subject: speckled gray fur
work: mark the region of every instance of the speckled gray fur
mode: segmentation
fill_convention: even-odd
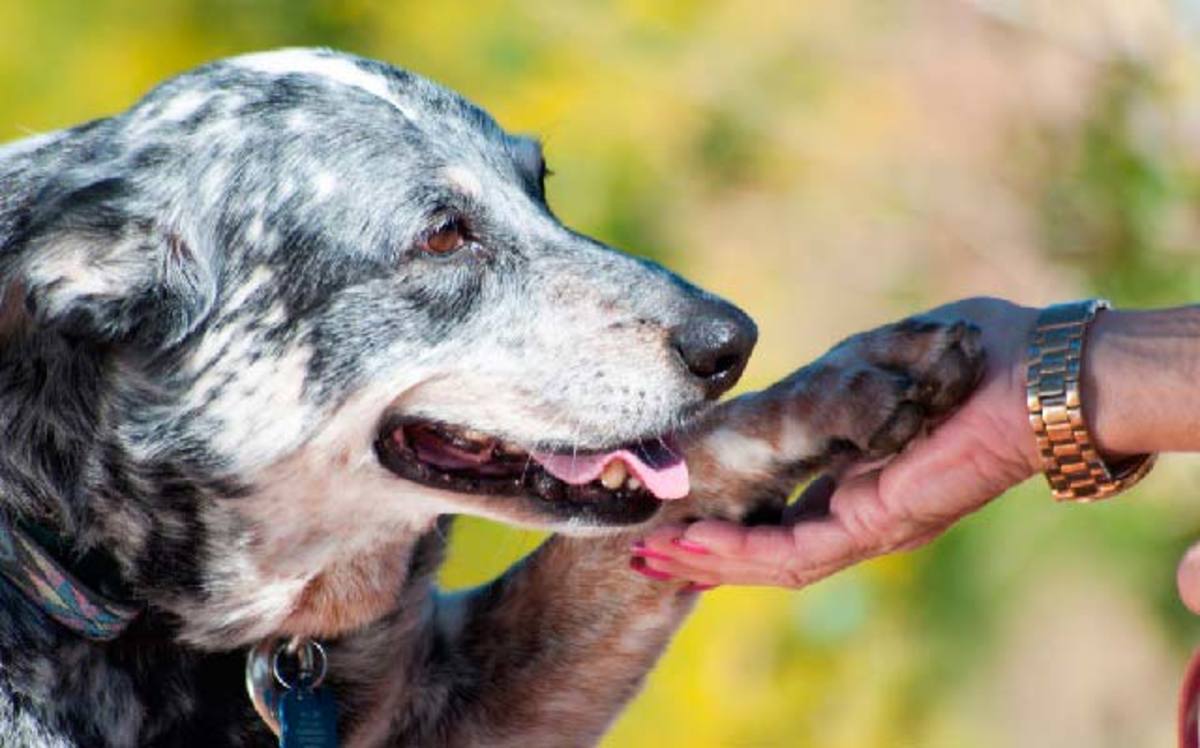
[[[624,255],[561,226],[546,204],[538,143],[503,131],[484,111],[428,80],[379,63],[325,50],[286,50],[213,63],[169,80],[122,114],[0,147],[0,419],[6,425],[0,459],[0,511],[54,528],[83,552],[99,546],[116,559],[122,574],[106,591],[143,602],[147,611],[127,634],[109,645],[82,641],[46,623],[8,585],[0,584],[0,731],[5,745],[257,745],[271,742],[241,690],[243,648],[264,635],[313,633],[331,640],[345,732],[364,743],[476,742],[487,716],[470,714],[478,668],[436,631],[431,576],[440,559],[447,515],[466,512],[539,525],[537,517],[507,516],[480,498],[411,486],[384,472],[370,455],[370,437],[385,409],[472,426],[532,447],[604,447],[676,427],[701,408],[705,397],[680,368],[664,334],[697,305],[718,302],[656,265]],[[344,566],[382,557],[395,590],[350,591],[318,625],[296,613],[317,579],[339,579]],[[470,222],[472,245],[450,259],[422,255],[419,238],[451,212]],[[342,624],[371,595],[387,597],[386,612]],[[380,680],[424,684],[402,702]],[[630,689],[621,687],[598,725],[606,724]],[[627,675],[639,679],[665,638]],[[568,522],[552,529],[586,533],[596,529]]]
[[[168,81],[122,114],[0,148],[0,511],[66,537],[79,554],[98,549],[115,559],[118,572],[95,582],[101,591],[145,606],[134,626],[110,644],[84,641],[52,623],[0,580],[0,746],[259,746],[273,743],[242,690],[245,651],[264,637],[318,636],[328,647],[344,745],[549,747],[594,745],[633,695],[696,599],[682,583],[649,580],[628,571],[630,535],[578,504],[430,488],[386,470],[375,448],[395,415],[479,429],[525,449],[598,450],[681,428],[692,478],[689,500],[655,506],[661,519],[680,521],[699,514],[776,516],[795,482],[836,454],[892,452],[969,390],[979,372],[978,336],[965,326],[918,320],[859,336],[765,392],[709,407],[718,392],[686,365],[671,332],[703,314],[734,321],[752,346],[754,326],[740,312],[654,264],[619,253],[561,225],[546,203],[538,143],[505,133],[488,115],[449,90],[384,64],[324,50],[283,50],[213,63]],[[543,546],[497,579],[474,590],[445,595],[433,584],[453,514],[471,514],[556,532]],[[450,218],[464,226],[467,242],[449,256],[424,252],[421,240]]]

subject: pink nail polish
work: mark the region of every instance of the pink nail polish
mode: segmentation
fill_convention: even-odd
[[[651,558],[659,560],[672,560],[670,556],[642,545],[642,546],[633,547],[630,552],[637,557]]]
[[[673,579],[673,575],[657,570],[646,567],[645,559],[639,557],[635,557],[630,560],[630,568],[634,571],[646,577],[660,581],[668,581]]]
[[[682,538],[673,538],[672,544],[684,551],[700,555],[710,555],[711,551],[706,547],[698,543]]]

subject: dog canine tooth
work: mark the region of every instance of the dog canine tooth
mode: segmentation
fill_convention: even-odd
[[[618,490],[624,483],[628,474],[627,469],[624,462],[619,459],[615,459],[606,466],[600,476],[600,481],[603,486],[610,490]]]

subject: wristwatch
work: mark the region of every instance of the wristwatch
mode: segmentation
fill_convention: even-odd
[[[1110,466],[1099,455],[1089,432],[1081,398],[1081,369],[1088,328],[1098,313],[1112,306],[1107,300],[1093,299],[1049,306],[1041,311],[1033,329],[1028,349],[1026,390],[1029,417],[1054,499],[1085,502],[1108,498],[1127,489],[1142,479],[1152,468],[1156,454],[1140,455]]]

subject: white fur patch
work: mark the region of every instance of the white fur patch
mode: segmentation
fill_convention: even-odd
[[[233,291],[224,307],[229,310],[235,310],[245,304],[255,292],[265,287],[274,280],[274,273],[264,266],[260,266],[255,268],[247,279]],[[262,219],[255,219],[261,232]],[[204,352],[203,345],[200,353]]]
[[[78,241],[64,241],[52,247],[30,268],[29,277],[34,285],[64,284],[70,288],[73,295],[83,295],[106,296],[115,294],[121,289],[127,287],[120,278],[107,273],[99,272],[86,244]]]
[[[55,315],[80,297],[110,297],[120,295],[135,285],[146,270],[145,264],[129,245],[137,240],[133,237],[123,237],[99,249],[74,235],[53,243],[35,255],[36,259],[29,269],[30,284],[48,287],[46,311]]]
[[[784,418],[781,427],[779,450],[780,455],[789,462],[816,456],[822,452],[825,447],[825,442],[824,438],[810,430],[800,419],[790,418]]]
[[[705,439],[705,447],[723,467],[731,471],[746,472],[757,472],[769,470],[778,456],[776,449],[772,444],[764,440],[748,436],[733,429],[723,428],[717,430]]]
[[[286,120],[286,125],[289,130],[300,132],[307,130],[311,127],[311,123],[308,117],[305,113],[297,111],[289,114]]]
[[[340,84],[358,88],[390,103],[412,121],[417,119],[414,112],[395,95],[384,79],[365,71],[350,61],[342,58],[321,55],[313,50],[293,48],[247,55],[231,59],[232,64],[248,69],[272,75],[301,74],[315,75]]]
[[[446,179],[454,189],[469,197],[478,198],[482,196],[482,185],[477,175],[464,167],[460,166],[451,166],[444,169],[443,174]]]
[[[243,465],[266,465],[279,454],[283,445],[298,447],[313,409],[304,402],[303,390],[312,351],[307,347],[296,347],[277,355],[263,356],[253,359],[250,355],[255,339],[241,330],[237,330],[223,360],[240,368],[238,376],[234,382],[222,388],[221,393],[210,405],[208,415],[225,424],[224,428],[212,436],[212,444],[221,454],[238,455]],[[214,367],[197,381],[196,391],[202,393],[213,387],[222,387],[218,381],[210,381],[226,370],[222,367]]]
[[[171,121],[183,120],[197,111],[210,99],[211,94],[201,91],[187,91],[172,99],[162,112],[162,118]]]
[[[57,141],[65,135],[62,130],[48,133],[35,135],[0,146],[0,160],[10,157],[26,154]]]
[[[254,216],[247,225],[244,234],[245,239],[249,244],[256,245],[260,243],[264,236],[265,230],[265,225],[263,217],[261,213]]]
[[[323,171],[316,175],[313,181],[313,187],[316,200],[322,200],[328,197],[333,193],[337,186],[337,179],[332,173]]]

